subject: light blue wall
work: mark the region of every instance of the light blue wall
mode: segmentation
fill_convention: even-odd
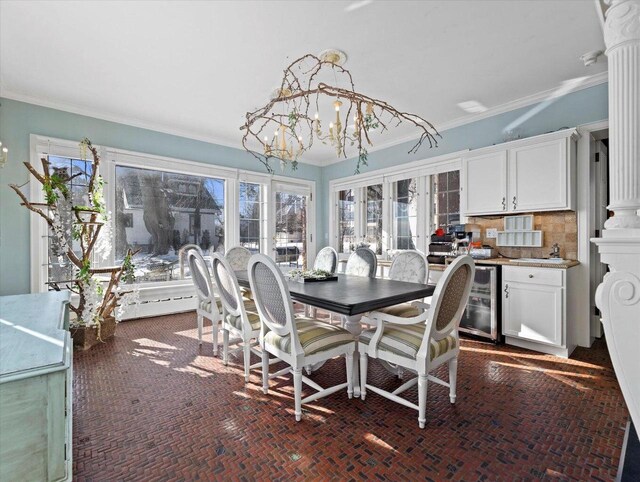
[[[95,144],[219,165],[259,171],[255,160],[248,154],[241,150],[101,120],[5,99],[0,99],[0,140],[10,148],[10,161],[0,172],[0,294],[24,293],[29,291],[29,218],[25,209],[18,208],[15,194],[6,185],[10,183],[21,184],[27,180],[26,172],[20,162],[29,158],[29,134],[37,134],[65,139],[91,138]],[[415,154],[406,154],[413,144],[409,142],[370,153],[369,166],[362,169],[363,173],[412,161],[436,156],[469,148],[473,149],[503,142],[505,127],[523,115],[542,105],[537,105],[515,110],[444,131],[437,148],[430,149],[425,145]],[[608,118],[607,83],[568,94],[551,103],[517,127],[521,137],[527,137]],[[303,164],[293,177],[317,180],[317,219],[318,249],[328,242],[328,186],[330,180],[351,175],[354,171],[355,159],[350,159],[321,169]]]
[[[608,119],[608,92],[606,83],[571,93],[547,103],[536,104],[497,115],[441,132],[442,139],[438,139],[438,147],[429,149],[428,145],[423,145],[415,154],[406,154],[415,143],[408,142],[370,153],[368,157],[368,166],[361,169],[362,174],[378,169],[401,165],[408,162],[437,156],[465,149],[475,149],[503,142],[505,138],[504,129],[517,119],[526,114],[534,114],[517,127],[517,133],[523,138],[555,131],[564,127],[575,127],[582,124]],[[323,168],[322,175],[322,183],[318,190],[324,197],[318,196],[322,203],[318,211],[318,219],[325,222],[318,232],[323,233],[325,237],[319,245],[328,242],[328,197],[329,181],[347,176],[353,173],[356,165],[356,158],[352,158]]]
[[[0,141],[9,148],[9,162],[0,171],[0,295],[27,293],[30,289],[29,215],[26,209],[18,206],[18,198],[8,187],[9,183],[22,184],[29,178],[21,161],[29,159],[29,135],[34,134],[78,141],[87,136],[96,144],[128,150],[236,168],[266,172],[251,155],[242,150],[157,132],[6,99],[0,99]],[[320,187],[321,171],[318,167],[302,164],[292,177],[318,181],[316,188]]]

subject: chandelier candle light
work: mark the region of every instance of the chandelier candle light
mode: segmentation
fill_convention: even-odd
[[[367,165],[367,147],[373,146],[369,133],[377,130],[382,132],[406,122],[416,127],[421,135],[408,153],[415,153],[424,142],[428,141],[430,147],[437,147],[436,137],[441,137],[433,125],[420,116],[400,111],[384,101],[356,92],[351,73],[342,66],[346,58],[344,53],[334,50],[328,50],[319,55],[307,54],[293,62],[285,69],[280,88],[276,90],[266,105],[246,114],[246,123],[239,129],[244,132],[242,139],[243,147],[264,165],[272,173],[271,160],[278,159],[283,170],[289,162],[294,171],[297,167],[299,158],[311,148],[315,139],[334,148],[337,156],[347,158],[347,147],[354,147],[358,153],[355,174],[359,173],[361,167]],[[335,117],[328,125],[328,133],[324,132],[319,113],[321,101],[332,98]],[[348,88],[328,84],[319,80],[326,71],[333,71],[336,85],[339,77]],[[353,124],[349,124],[349,119],[353,119]]]

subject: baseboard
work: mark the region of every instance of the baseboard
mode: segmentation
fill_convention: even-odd
[[[505,343],[509,345],[516,346],[534,351],[540,352],[566,358],[568,358],[573,350],[573,348],[566,348],[553,346],[520,339],[507,336],[505,336]]]

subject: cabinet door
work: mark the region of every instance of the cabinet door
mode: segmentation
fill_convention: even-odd
[[[461,194],[461,201],[462,214],[466,216],[475,215],[503,213],[507,211],[507,163],[506,150],[493,153],[463,158],[463,182]]]
[[[562,333],[563,315],[563,288],[548,286],[504,281],[502,293],[503,305],[502,314],[503,322],[503,334],[532,341],[545,343],[563,347]]]
[[[509,192],[508,209],[513,212],[527,212],[539,210],[569,209],[567,139],[561,139],[552,141],[514,148],[509,150],[509,162],[508,166],[509,178],[508,192]]]

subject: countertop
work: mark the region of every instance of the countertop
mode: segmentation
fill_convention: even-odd
[[[495,265],[529,267],[559,269],[567,269],[581,264],[575,260],[566,260],[565,262],[557,264],[547,263],[514,263],[508,258],[492,258],[490,259],[476,259],[474,263],[481,265]]]
[[[489,259],[476,259],[474,260],[477,265],[500,266],[534,267],[538,268],[561,269],[567,269],[581,264],[575,260],[566,260],[566,262],[558,264],[544,263],[512,263],[510,258],[491,258]],[[429,268],[436,270],[445,270],[446,265],[429,263]],[[378,260],[378,266],[383,267],[390,267],[392,262],[391,260]],[[344,259],[339,262],[346,263],[347,259]]]

